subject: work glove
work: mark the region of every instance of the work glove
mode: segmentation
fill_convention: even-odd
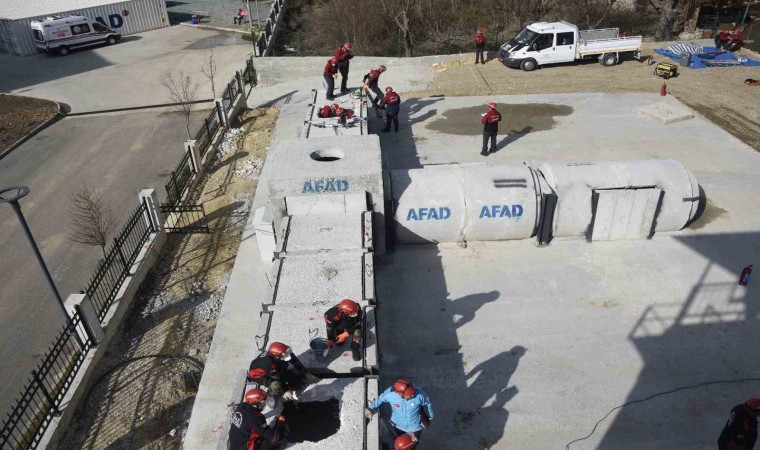
[[[349,332],[345,331],[344,332],[337,336],[336,340],[337,344],[343,344],[349,336]]]
[[[366,408],[365,407],[364,414],[365,418],[369,419],[373,416],[373,412],[370,409]]]

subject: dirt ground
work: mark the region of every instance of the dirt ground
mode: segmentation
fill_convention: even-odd
[[[4,94],[0,96],[0,154],[9,147],[41,124],[55,115],[58,111],[58,107],[56,103],[50,101],[28,97],[9,95]]]
[[[170,234],[158,262],[144,281],[128,314],[96,372],[100,378],[91,390],[83,411],[69,429],[60,448],[69,449],[178,449],[192,411],[194,392],[186,390],[185,377],[200,369],[194,361],[205,362],[243,230],[279,111],[275,108],[244,111],[239,120],[240,131],[230,130],[209,168],[194,190],[188,203],[203,204],[211,232],[206,234]],[[147,355],[172,355],[166,358]]]
[[[405,94],[402,98],[443,95],[450,96],[483,96],[499,94],[571,93],[576,92],[659,92],[664,80],[653,75],[654,66],[649,66],[643,62],[647,55],[653,55],[656,61],[673,62],[653,52],[655,43],[644,44],[642,62],[634,60],[625,61],[613,67],[604,67],[595,61],[553,65],[530,72],[507,68],[498,61],[495,53],[491,53],[485,65],[474,65],[474,55],[462,54],[462,58],[437,65],[435,69],[437,73],[435,80],[425,91]],[[726,68],[684,69],[679,67],[679,77],[667,80],[667,92],[754,148],[760,151],[760,87],[751,87],[744,84],[746,78],[760,79],[760,67],[740,67]],[[740,53],[753,59],[760,60],[759,54],[743,49]]]

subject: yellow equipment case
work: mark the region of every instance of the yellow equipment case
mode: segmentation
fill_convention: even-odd
[[[676,64],[664,62],[659,62],[656,66],[654,70],[654,75],[666,79],[672,78],[678,76],[678,65]]]

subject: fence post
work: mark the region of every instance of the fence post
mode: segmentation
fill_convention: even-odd
[[[220,122],[225,128],[229,128],[229,119],[225,108],[224,107],[222,99],[214,99],[217,114]],[[210,140],[212,139],[212,136],[209,136]]]
[[[154,233],[163,231],[164,223],[157,195],[156,189],[144,189],[140,191],[139,196],[140,202],[146,205],[146,221],[151,227]]]
[[[40,378],[37,370],[32,370],[31,373],[35,381],[44,395],[50,403],[55,416],[59,416],[63,413],[59,409],[54,397],[50,393]]]
[[[202,162],[200,154],[196,144],[198,142],[195,140],[186,140],[184,143],[184,149],[190,156],[191,165],[194,173],[200,175],[202,171]],[[212,136],[209,135],[209,145],[211,145]]]
[[[179,187],[175,171],[172,171],[171,176],[173,181],[174,189],[175,189],[176,201],[178,202],[180,201],[182,196]]]
[[[93,346],[97,346],[102,340],[104,336],[104,331],[101,325],[95,308],[87,294],[82,293],[80,294],[70,294],[67,298],[64,304],[67,311],[72,319],[77,312],[81,320],[83,330],[77,327],[76,331],[82,342],[90,341]]]
[[[244,88],[243,77],[240,71],[239,70],[235,72],[235,77],[237,81],[238,87],[239,92],[244,94]]]

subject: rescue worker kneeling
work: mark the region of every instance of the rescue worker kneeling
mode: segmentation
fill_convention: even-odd
[[[238,404],[231,420],[229,436],[229,450],[272,450],[278,448],[279,444],[287,433],[287,427],[284,416],[280,415],[271,427],[267,425],[265,417],[262,413],[267,395],[262,389],[252,389],[245,393],[244,402]]]
[[[267,406],[273,409],[276,404],[276,398],[281,396],[287,400],[298,400],[297,391],[305,388],[308,383],[318,382],[319,378],[307,373],[306,369],[288,346],[280,342],[274,342],[269,345],[268,350],[260,355],[251,362],[248,374],[248,380],[256,383],[261,387],[266,387],[268,391],[267,400]]]
[[[362,312],[360,306],[355,302],[348,299],[343,299],[338,305],[331,308],[325,313],[324,318],[326,326],[327,342],[328,349],[325,351],[326,355],[335,344],[342,345],[351,337],[350,347],[352,352],[353,361],[360,361],[362,357],[361,344],[363,335],[362,322]]]

